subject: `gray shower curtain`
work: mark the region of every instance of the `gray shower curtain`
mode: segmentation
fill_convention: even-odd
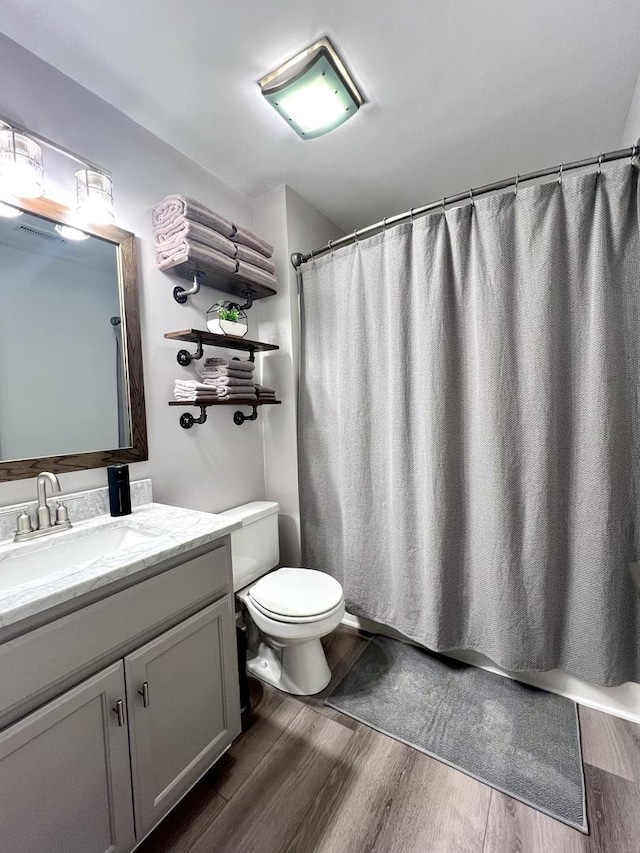
[[[604,686],[640,680],[640,590],[634,586],[631,563],[638,558],[638,485],[640,402],[640,255],[637,170],[628,165],[491,197],[402,225],[304,265],[301,279],[302,343],[299,410],[300,494],[304,564],[328,571],[343,583],[348,611],[385,623],[432,650],[476,650],[508,670],[527,672],[557,668]]]

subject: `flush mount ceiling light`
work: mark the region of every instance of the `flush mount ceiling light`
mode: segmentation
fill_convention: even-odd
[[[82,169],[75,172],[78,208],[77,209],[78,216],[85,221],[97,225],[106,225],[114,222],[112,183],[110,177],[99,171],[88,169]]]
[[[281,66],[258,81],[262,94],[303,140],[312,139],[327,133],[354,116],[364,102],[364,98],[328,38],[323,37]]]
[[[19,198],[37,198],[44,195],[44,172],[42,162],[42,151],[39,145],[34,140],[10,127],[4,126],[0,130],[0,188],[4,193]]]

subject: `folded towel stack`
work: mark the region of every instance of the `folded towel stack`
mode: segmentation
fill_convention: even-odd
[[[170,195],[153,208],[152,214],[155,261],[158,268],[165,270],[187,261],[208,265],[221,272],[229,274],[243,283],[262,285],[276,292],[275,266],[270,259],[273,253],[273,247],[247,229],[240,227],[195,201],[179,195]]]
[[[255,388],[257,395],[259,401],[265,401],[276,400],[276,393],[275,389],[262,385],[258,383],[254,383]]]
[[[176,400],[180,402],[215,402],[218,398],[216,389],[206,384],[191,380],[175,380],[174,389],[174,395]]]
[[[219,399],[228,400],[243,400],[255,402],[257,398],[253,380],[253,374],[255,367],[253,362],[237,359],[213,358],[206,358],[202,372],[202,382],[204,386],[216,393]]]

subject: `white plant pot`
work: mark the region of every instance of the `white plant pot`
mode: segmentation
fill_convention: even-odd
[[[242,323],[238,323],[227,320],[221,320],[215,315],[210,315],[207,319],[207,328],[211,333],[236,337],[244,337],[247,332],[247,326]]]

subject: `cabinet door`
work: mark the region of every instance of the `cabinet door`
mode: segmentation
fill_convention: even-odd
[[[173,628],[125,658],[125,675],[128,701],[136,835],[139,840],[149,831],[226,749],[240,730],[237,660],[232,597],[228,596]]]
[[[124,708],[125,692],[122,661],[89,679],[0,733],[0,850],[15,853],[113,853],[130,850],[134,842],[128,735]],[[120,715],[113,711],[118,701],[122,702]]]

